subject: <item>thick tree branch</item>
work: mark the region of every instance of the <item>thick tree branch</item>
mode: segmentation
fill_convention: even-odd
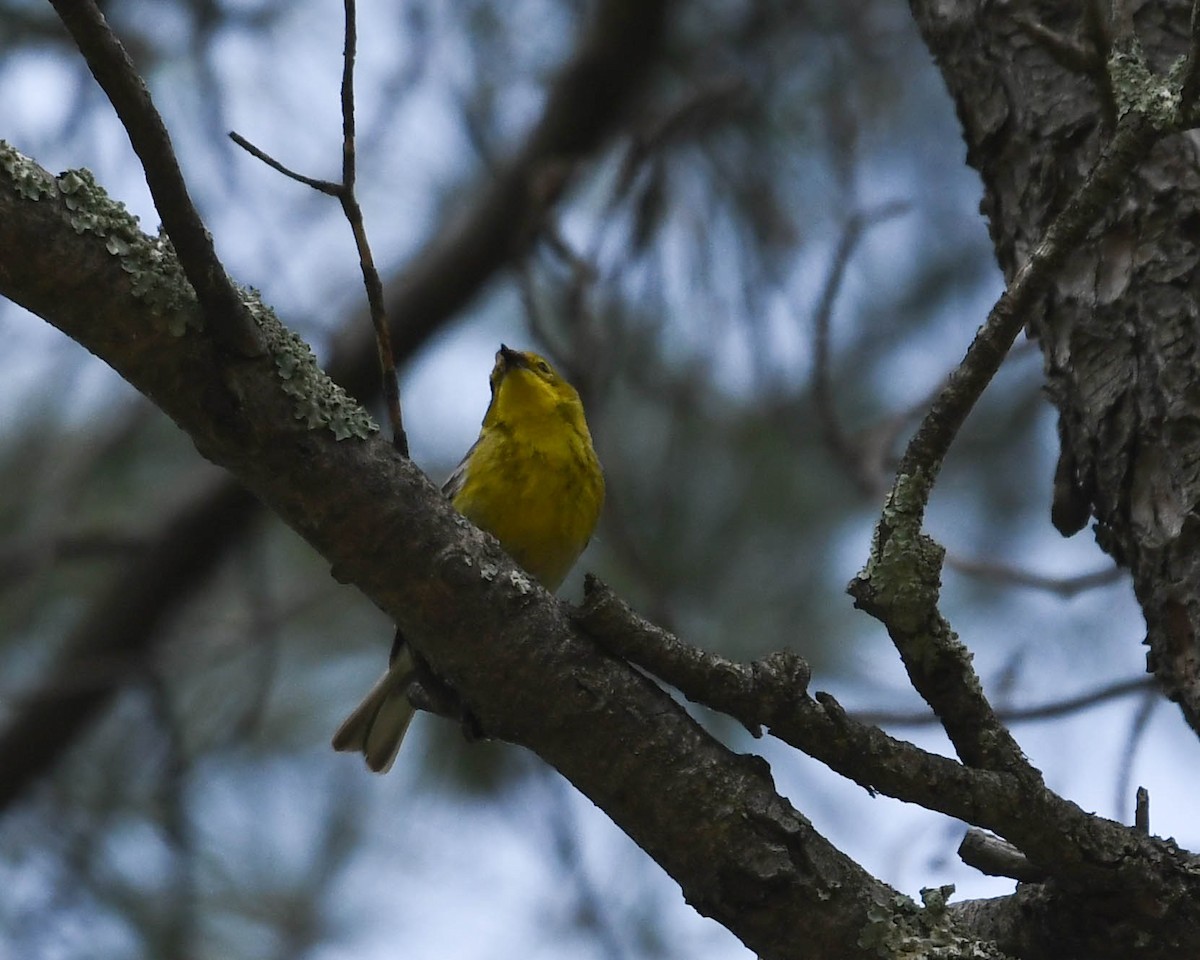
[[[894,895],[829,844],[774,791],[766,764],[731,753],[705,733],[663,691],[626,665],[597,652],[572,624],[565,609],[524,575],[492,540],[465,522],[417,468],[377,437],[363,438],[360,419],[273,317],[252,299],[246,301],[272,350],[268,358],[232,362],[209,348],[204,336],[172,322],[164,305],[163,290],[147,298],[139,284],[149,239],[138,245],[116,227],[119,211],[94,189],[77,189],[70,207],[52,177],[5,152],[0,161],[0,249],[31,251],[23,259],[0,255],[0,289],[94,351],[160,405],[190,435],[203,454],[231,471],[329,560],[337,579],[353,583],[399,623],[436,673],[456,690],[486,732],[531,748],[601,807],[678,881],[693,906],[723,923],[763,957],[794,957],[795,943],[805,943],[814,956],[877,957],[863,933],[872,923],[872,903],[890,904]],[[69,297],[45,275],[67,262],[75,285]],[[209,403],[210,383],[242,401],[234,408]],[[94,228],[76,233],[83,209]]]
[[[861,785],[992,830],[1020,848],[1042,872],[1081,887],[1106,892],[1123,884],[1143,886],[1161,850],[1127,827],[1089,815],[1036,782],[1006,773],[973,769],[891,737],[879,729],[851,718],[829,694],[807,695],[808,667],[799,657],[781,651],[751,665],[742,665],[692,647],[637,615],[600,581],[589,577],[587,598],[577,617],[586,630],[604,646],[678,688],[688,698],[730,714],[754,732],[761,726]],[[1119,866],[1112,862],[1118,849],[1131,858]]]
[[[920,749],[850,717],[826,694],[807,695],[808,670],[802,659],[782,652],[747,666],[693,648],[636,615],[604,585],[590,577],[586,602],[576,616],[585,629],[607,648],[677,687],[690,699],[729,713],[753,731],[765,724],[775,736],[795,746],[863,786],[990,829],[1013,843],[1015,852],[1009,860],[1025,879],[1050,878],[1072,897],[1071,906],[1061,905],[1064,912],[1103,913],[1105,903],[1118,892],[1182,884],[1200,889],[1190,877],[1200,859],[1182,853],[1171,843],[1150,839],[1141,831],[1093,816],[1035,782],[1005,773],[974,769]],[[1035,937],[1037,956],[1056,956],[1055,938],[1064,935],[1050,924]],[[1174,930],[1200,912],[1200,904],[1179,901],[1182,911],[1164,922]]]

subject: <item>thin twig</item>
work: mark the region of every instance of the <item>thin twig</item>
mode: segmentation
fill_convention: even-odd
[[[327,195],[338,197],[342,190],[341,185],[331,181],[310,177],[293,170],[259,148],[235,131],[230,131],[228,135],[232,141],[252,155],[285,176]]]
[[[898,486],[906,478],[917,482],[908,505],[917,511],[913,519],[919,525],[944,458],[966,418],[995,375],[1024,324],[1035,299],[1065,259],[1084,238],[1156,139],[1155,132],[1139,114],[1127,113],[1088,178],[1046,230],[1044,236],[993,307],[987,319],[910,442],[901,461],[892,493],[894,501]]]
[[[849,262],[868,229],[900,215],[909,210],[909,203],[894,201],[869,211],[855,213],[845,224],[827,273],[814,315],[814,353],[813,400],[825,444],[834,456],[848,471],[866,493],[873,492],[862,453],[851,440],[837,416],[831,372],[830,328],[834,305],[841,290]]]
[[[408,440],[403,426],[394,356],[387,319],[382,282],[375,264],[367,237],[361,209],[355,194],[356,172],[355,116],[353,79],[357,40],[355,0],[344,0],[345,20],[345,44],[341,99],[343,119],[343,171],[342,188],[338,196],[354,235],[377,342],[384,395],[392,432],[393,447],[405,458],[409,453]]]
[[[1057,577],[1039,574],[1001,563],[975,558],[960,557],[948,554],[945,561],[947,567],[959,573],[1005,584],[1041,590],[1069,598],[1086,591],[1119,582],[1128,572],[1116,566],[1068,577]]]
[[[353,233],[368,300],[370,317],[375,334],[382,387],[392,433],[393,446],[403,456],[409,456],[408,440],[403,424],[394,351],[392,345],[382,282],[371,251],[361,208],[356,196],[356,146],[354,80],[357,41],[356,0],[344,0],[345,30],[341,101],[343,131],[342,150],[342,179],[340,183],[311,177],[296,172],[252,144],[238,133],[231,131],[229,137],[249,153],[280,173],[315,190],[338,199]]]
[[[1154,681],[1152,677],[1141,676],[1110,683],[1089,692],[1031,707],[1002,709],[996,712],[999,718],[1007,723],[1038,721],[1069,715],[1131,694],[1149,692],[1154,689]],[[861,711],[850,710],[848,714],[860,722],[886,726],[925,726],[938,724],[939,718],[929,711],[915,712]]]
[[[129,56],[93,0],[52,0],[54,7],[87,62],[91,72],[111,102],[141,163],[154,203],[177,254],[181,266],[200,303],[207,327],[217,345],[239,356],[260,356],[264,351],[259,331],[217,256],[212,239],[193,204],[173,150],[169,134]]]

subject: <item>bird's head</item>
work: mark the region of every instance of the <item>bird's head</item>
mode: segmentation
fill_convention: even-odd
[[[557,416],[577,425],[584,425],[583,408],[577,391],[542,357],[534,353],[513,350],[502,344],[498,352],[490,378],[492,398],[484,423],[521,423]]]

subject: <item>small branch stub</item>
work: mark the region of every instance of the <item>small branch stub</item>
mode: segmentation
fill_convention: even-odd
[[[988,832],[973,827],[968,829],[958,849],[958,854],[964,863],[987,875],[1006,877],[1028,883],[1044,881],[1048,874],[1029,860],[1018,848]]]

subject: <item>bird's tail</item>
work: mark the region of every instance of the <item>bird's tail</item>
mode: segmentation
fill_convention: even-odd
[[[414,676],[414,665],[411,654],[406,646],[398,650],[388,670],[335,732],[332,743],[335,750],[361,752],[369,768],[374,772],[385,773],[391,768],[415,711],[406,694]]]

